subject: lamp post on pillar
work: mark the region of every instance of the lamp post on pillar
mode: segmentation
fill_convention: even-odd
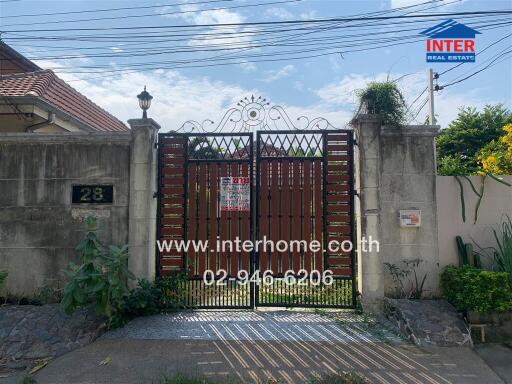
[[[130,270],[139,278],[151,280],[155,278],[156,272],[155,241],[156,237],[157,201],[154,197],[157,190],[158,159],[156,145],[158,138],[158,131],[160,127],[157,122],[147,116],[147,111],[151,104],[152,96],[145,89],[137,96],[140,108],[144,111],[141,119],[128,120],[131,130],[132,141],[131,146],[130,168],[129,215],[129,237],[130,257],[128,263]]]
[[[147,118],[147,110],[149,109],[151,105],[151,101],[153,97],[146,91],[146,86],[144,86],[144,89],[137,97],[139,101],[139,105],[142,110],[143,110],[143,114],[142,118],[145,119]]]

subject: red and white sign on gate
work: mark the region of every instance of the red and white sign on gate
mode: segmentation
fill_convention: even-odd
[[[250,211],[250,182],[249,177],[220,177],[220,211]]]

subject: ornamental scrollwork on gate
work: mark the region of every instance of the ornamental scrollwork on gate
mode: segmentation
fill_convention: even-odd
[[[235,107],[230,108],[221,119],[219,124],[215,125],[214,121],[207,119],[201,123],[194,120],[190,120],[184,123],[176,132],[188,133],[245,132],[276,130],[320,130],[337,129],[328,120],[322,117],[318,117],[310,119],[306,116],[300,116],[293,121],[282,106],[276,105],[271,106],[267,100],[261,96],[256,97],[253,95],[239,100]]]

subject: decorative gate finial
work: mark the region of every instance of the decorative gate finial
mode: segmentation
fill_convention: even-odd
[[[207,119],[200,123],[195,120],[186,121],[176,132],[208,132],[212,133],[219,132],[249,132],[257,130],[312,130],[337,129],[329,121],[322,117],[317,117],[311,120],[305,116],[299,116],[294,124],[282,106],[277,105],[271,106],[267,99],[260,96],[256,97],[252,95],[239,100],[235,107],[230,108],[225,114],[218,125],[213,130],[214,121]]]

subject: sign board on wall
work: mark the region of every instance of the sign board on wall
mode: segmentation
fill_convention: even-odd
[[[249,177],[220,177],[220,211],[250,211],[250,182]]]
[[[400,210],[400,226],[403,227],[416,228],[421,226],[421,210]]]
[[[113,185],[72,185],[72,204],[113,204]]]

